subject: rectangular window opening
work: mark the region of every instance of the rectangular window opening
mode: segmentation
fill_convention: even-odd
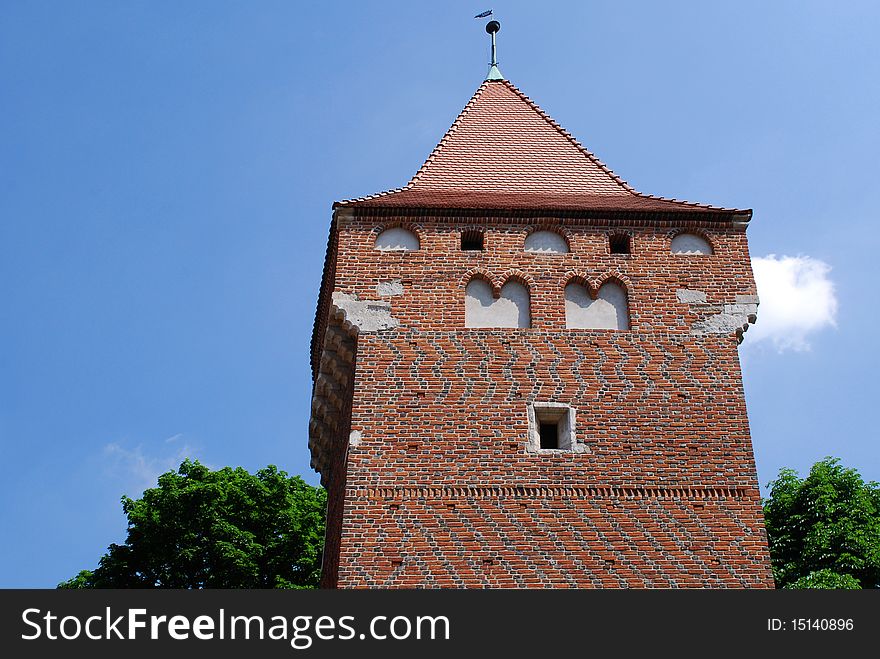
[[[610,254],[631,254],[630,236],[626,234],[616,234],[609,237]]]
[[[484,251],[484,235],[482,231],[478,230],[466,230],[461,232],[461,250],[466,251]]]
[[[574,409],[567,404],[552,402],[537,402],[529,405],[528,415],[529,419],[529,452],[546,451],[564,451],[583,452],[578,450],[575,435],[575,426]]]

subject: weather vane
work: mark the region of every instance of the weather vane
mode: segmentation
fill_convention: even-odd
[[[496,35],[502,25],[496,20],[492,20],[487,23],[485,30],[491,35],[491,61],[489,65],[489,70],[485,80],[504,80],[503,76],[497,66]],[[486,18],[493,15],[492,8],[478,14],[473,18],[477,19]]]

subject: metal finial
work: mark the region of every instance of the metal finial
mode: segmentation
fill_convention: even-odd
[[[503,80],[504,78],[497,66],[496,35],[501,26],[499,21],[493,20],[486,25],[486,32],[491,35],[491,61],[489,70],[487,74],[486,80],[495,81]]]

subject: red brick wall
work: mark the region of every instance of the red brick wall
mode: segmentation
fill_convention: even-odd
[[[734,303],[735,296],[756,294],[744,229],[721,225],[688,228],[706,235],[715,250],[712,256],[673,255],[669,248],[673,233],[686,227],[685,223],[671,223],[662,227],[632,228],[632,255],[611,255],[608,250],[608,235],[616,229],[608,226],[564,226],[572,250],[566,255],[549,255],[523,252],[523,243],[531,228],[558,228],[559,224],[543,218],[512,220],[509,226],[496,226],[497,218],[465,218],[442,221],[421,217],[366,217],[341,222],[335,274],[335,291],[358,294],[365,299],[375,299],[377,282],[403,278],[405,289],[403,296],[391,298],[394,314],[407,329],[422,331],[464,329],[463,291],[468,272],[479,270],[501,281],[506,275],[521,273],[534,282],[531,288],[533,329],[555,331],[565,328],[562,291],[566,281],[577,275],[593,280],[615,275],[625,282],[629,289],[632,328],[688,333],[688,325],[694,320],[687,306],[676,299],[676,289],[689,288],[707,292],[707,302]],[[375,238],[383,227],[401,224],[415,230],[421,241],[421,250],[413,252],[382,252],[372,249]],[[485,226],[485,252],[460,251],[459,235],[462,227]]]
[[[744,229],[715,223],[689,228],[707,236],[716,252],[711,256],[676,256],[668,251],[672,234],[687,226],[683,220],[631,222],[632,255],[608,254],[609,223],[568,218],[561,223],[572,252],[561,256],[523,253],[524,237],[534,228],[560,228],[560,222],[542,218],[368,217],[339,217],[334,290],[377,300],[376,283],[402,279],[404,294],[387,298],[400,328],[359,337],[350,427],[363,435],[345,454],[344,437],[336,448],[347,478],[330,483],[331,508],[324,584],[329,586],[570,587],[772,587],[735,335],[692,337],[693,308],[676,300],[677,288],[706,291],[708,303],[735,303],[735,296],[755,294]],[[531,329],[476,330],[464,328],[464,286],[475,271],[501,284],[510,275],[527,282],[531,296]],[[627,284],[632,331],[565,329],[563,287],[572,277],[596,283],[610,275]],[[577,410],[577,436],[585,441],[587,453],[528,454],[528,401],[568,403]],[[377,252],[371,248],[380,229],[402,223],[418,233],[422,249],[408,253]],[[486,227],[485,252],[461,252],[459,230],[476,225]]]

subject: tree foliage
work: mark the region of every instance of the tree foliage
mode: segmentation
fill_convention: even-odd
[[[829,569],[824,569],[809,573],[808,575],[801,577],[785,586],[786,589],[861,589],[861,585],[857,579],[848,574],[840,574]]]
[[[855,469],[841,467],[837,458],[826,458],[814,465],[806,478],[801,479],[793,469],[783,469],[776,480],[770,483],[770,497],[764,501],[764,514],[769,539],[772,568],[777,588],[880,588],[880,485],[874,482],[866,483]]]
[[[158,478],[158,487],[146,490],[140,499],[122,498],[123,510],[129,521],[125,545],[112,544],[94,571],[85,571],[58,586],[62,588],[114,587],[126,588],[314,588],[319,580],[325,517],[326,494],[323,489],[308,485],[298,476],[291,477],[271,465],[253,475],[241,468],[225,468],[214,471],[196,461],[184,460],[177,472],[169,471]]]

